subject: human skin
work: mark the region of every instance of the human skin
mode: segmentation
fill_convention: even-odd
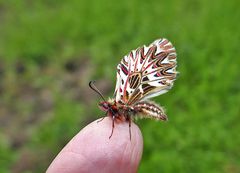
[[[139,128],[133,122],[131,125],[131,141],[129,135],[129,129],[128,122],[115,122],[114,132],[111,138],[109,139],[110,134],[112,129],[112,117],[106,117],[101,121],[97,120],[91,123],[81,130],[62,150],[53,161],[47,170],[47,173],[113,173],[133,173],[137,172],[139,164],[141,159],[143,147],[143,140],[141,132]]]

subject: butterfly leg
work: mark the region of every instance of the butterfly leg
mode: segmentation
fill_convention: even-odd
[[[115,124],[114,125],[115,117],[116,116],[112,116],[112,129],[111,133],[109,137],[109,139],[112,137]]]
[[[131,119],[127,120],[129,121],[129,132],[130,142],[131,140]]]
[[[126,122],[127,120],[129,124],[129,135],[131,141],[131,123],[132,121],[130,115],[128,115],[124,118],[126,118]]]
[[[106,116],[103,117],[99,120],[96,122],[98,123],[102,121]]]
[[[96,122],[98,123],[102,121],[103,121],[103,119],[107,116],[108,112],[109,111],[107,111],[104,116],[105,117],[103,117],[99,120]]]

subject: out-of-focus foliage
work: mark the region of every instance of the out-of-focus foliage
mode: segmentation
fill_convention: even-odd
[[[63,146],[85,125],[103,113],[96,108],[97,98],[88,88],[88,81],[94,78],[98,80],[100,89],[107,95],[111,96],[114,90],[115,74],[115,67],[122,57],[132,49],[161,37],[167,38],[175,45],[178,55],[178,70],[180,74],[173,89],[168,93],[154,99],[166,108],[169,119],[167,123],[157,122],[150,120],[141,120],[137,122],[142,130],[144,138],[144,152],[139,172],[174,172],[185,173],[189,172],[213,173],[218,172],[233,173],[240,172],[240,108],[240,74],[239,67],[240,13],[238,1],[212,0],[214,1],[200,0],[194,1],[190,0],[146,1],[128,0],[116,1],[106,0],[98,1],[70,0],[52,1],[48,0],[32,1],[12,0],[8,1],[0,1],[0,172],[43,172]]]

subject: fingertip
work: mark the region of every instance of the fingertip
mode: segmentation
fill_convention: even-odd
[[[95,172],[100,170],[104,172],[116,172],[116,168],[120,172],[136,172],[142,155],[143,143],[142,135],[140,130],[135,123],[131,123],[131,132],[132,136],[130,141],[129,134],[129,126],[128,122],[120,122],[116,121],[111,138],[109,139],[112,129],[112,117],[107,117],[99,122],[100,119],[93,122],[88,125],[77,134],[65,147],[59,155],[66,155],[66,153],[73,153],[79,155],[81,159],[75,159],[73,162],[78,162],[78,166],[83,166],[88,167],[89,172]],[[75,169],[80,169],[79,167]],[[86,159],[82,159],[83,157]],[[74,166],[77,164],[73,164]]]
[[[91,123],[82,130],[79,134],[79,139],[84,139],[84,141],[90,140],[88,144],[84,144],[80,147],[85,147],[85,153],[95,153],[96,157],[94,159],[95,163],[99,162],[100,158],[105,158],[107,163],[103,162],[109,169],[116,169],[122,170],[119,172],[136,172],[142,155],[143,145],[143,139],[142,134],[140,130],[136,124],[132,122],[131,125],[131,139],[130,141],[129,126],[128,122],[115,121],[115,124],[111,138],[109,139],[112,129],[112,124],[113,122],[111,117],[106,117],[101,121],[97,120]],[[76,144],[81,143],[76,137]],[[90,147],[92,144],[96,144],[94,146]],[[107,170],[111,172],[115,170]],[[94,147],[94,149],[91,148]]]

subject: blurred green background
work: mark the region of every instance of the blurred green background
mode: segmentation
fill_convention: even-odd
[[[126,0],[118,1],[104,0],[100,1],[94,0],[44,0],[34,1],[12,0],[6,1],[0,0],[0,173],[36,172],[44,172],[52,160],[65,144],[82,128],[88,123],[103,115],[97,106],[99,99],[96,94],[88,88],[88,82],[93,79],[97,80],[98,87],[107,96],[112,96],[115,85],[115,72],[116,66],[120,59],[132,49],[162,37],[168,38],[175,45],[178,55],[178,70],[180,74],[172,90],[154,100],[166,108],[169,121],[165,123],[148,120],[137,120],[144,137],[144,151],[142,161],[139,169],[140,173],[148,172],[211,173],[240,173],[240,167],[240,74],[239,70],[240,62],[240,18],[239,1],[211,0],[188,0],[148,1]]]

